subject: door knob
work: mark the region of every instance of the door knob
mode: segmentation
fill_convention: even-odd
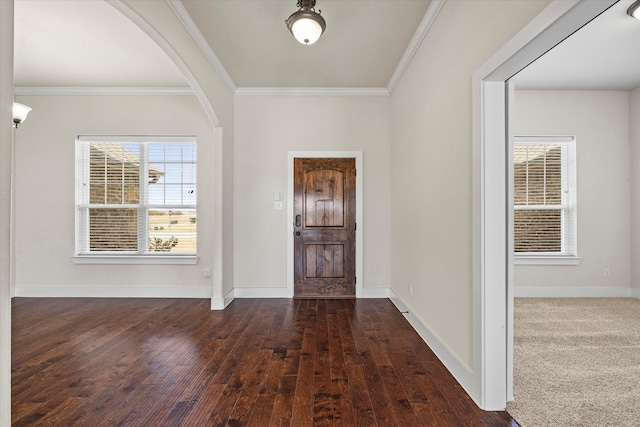
[[[296,227],[300,227],[301,225],[301,215],[299,214],[297,215],[296,216],[295,225]]]

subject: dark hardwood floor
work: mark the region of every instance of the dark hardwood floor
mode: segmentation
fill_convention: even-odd
[[[136,299],[14,298],[12,318],[12,426],[306,426],[518,426],[506,413],[480,411],[389,300],[236,299],[225,311],[210,311],[208,299]]]

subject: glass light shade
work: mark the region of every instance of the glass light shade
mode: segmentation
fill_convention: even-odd
[[[289,29],[295,38],[301,43],[307,45],[315,43],[320,38],[326,27],[325,19],[317,13],[306,10],[301,10],[291,15],[287,21]]]
[[[13,105],[13,122],[15,127],[16,127],[25,120],[28,114],[32,109],[32,108],[22,104],[14,102]]]
[[[322,27],[316,21],[307,18],[303,18],[296,21],[292,26],[292,32],[294,36],[299,42],[307,45],[315,43],[318,40],[322,33]]]

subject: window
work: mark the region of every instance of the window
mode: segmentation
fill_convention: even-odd
[[[152,256],[161,257],[195,255],[197,247],[196,170],[196,143],[194,137],[135,137],[79,136],[76,141],[76,253],[78,257],[89,255],[139,257]]]
[[[565,136],[559,137],[545,136],[535,137],[521,136],[514,139],[514,249],[516,258],[534,258],[577,257],[576,220],[576,175],[575,138]]]

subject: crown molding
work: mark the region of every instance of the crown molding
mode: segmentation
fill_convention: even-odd
[[[106,96],[113,95],[136,96],[142,95],[146,96],[151,95],[159,95],[163,96],[172,95],[194,95],[193,90],[189,87],[14,87],[14,94],[20,96],[86,96],[99,95]]]
[[[388,83],[386,88],[296,87],[237,87],[218,58],[213,51],[180,0],[166,0],[166,2],[214,68],[230,91],[239,96],[388,96],[392,93],[436,19],[446,0],[432,0],[422,20],[405,51]],[[15,87],[14,95],[23,96],[33,95],[37,96],[94,95],[194,95],[194,91],[189,87],[21,87]],[[110,3],[119,4],[118,0],[109,0]]]
[[[239,96],[388,96],[389,94],[386,88],[365,88],[317,87],[242,87],[236,89],[235,94]]]
[[[388,96],[392,93],[436,19],[446,0],[432,0],[422,20],[405,51],[388,83],[386,88],[315,88],[277,87],[237,87],[185,8],[180,0],[165,0],[191,36],[231,91],[240,96],[338,96]]]
[[[220,77],[231,92],[235,92],[237,87],[219,59],[215,54],[180,0],[166,0],[168,5],[181,22],[190,35],[214,68],[218,73]]]
[[[190,87],[14,87],[14,94],[18,96],[123,96],[166,96],[185,95],[189,96],[196,95]],[[244,96],[388,96],[389,94],[386,88],[354,88],[292,87],[246,87],[244,88],[236,88],[235,95]]]
[[[422,20],[399,62],[397,67],[389,81],[386,89],[389,94],[391,94],[409,65],[413,57],[431,28],[446,1],[447,0],[432,0]]]

